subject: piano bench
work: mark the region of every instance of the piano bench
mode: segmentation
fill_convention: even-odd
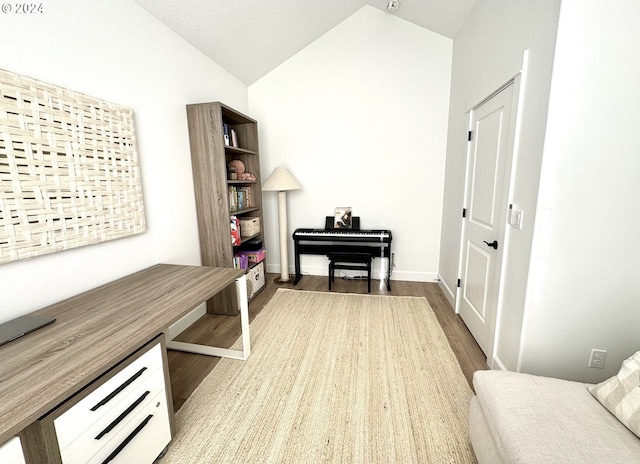
[[[367,272],[367,277],[368,293],[371,293],[371,266],[372,256],[367,253],[332,252],[328,253],[329,264],[328,287],[330,291],[334,278],[334,272],[336,269],[349,270],[361,270]]]

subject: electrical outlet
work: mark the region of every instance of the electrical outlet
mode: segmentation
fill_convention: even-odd
[[[593,349],[592,348],[588,367],[603,369],[605,363],[607,351],[606,350]]]

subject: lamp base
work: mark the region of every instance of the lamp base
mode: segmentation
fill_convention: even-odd
[[[274,283],[277,285],[282,285],[287,284],[291,282],[291,278],[287,279],[286,281],[282,280],[281,281],[281,276],[279,276],[274,279]]]

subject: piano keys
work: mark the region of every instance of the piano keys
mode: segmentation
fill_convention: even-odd
[[[391,249],[392,235],[390,230],[340,229],[310,229],[300,228],[295,230],[293,234],[295,261],[295,275],[294,286],[303,278],[300,269],[300,256],[304,254],[319,255],[327,255],[331,252],[352,253],[368,253],[374,258],[387,258],[386,286],[387,290],[391,290],[390,284],[391,268]]]
[[[317,238],[321,239],[347,241],[363,241],[363,239],[372,239],[376,241],[386,242],[390,242],[391,238],[391,233],[387,230],[361,230],[339,229],[333,229],[329,230],[323,229],[297,229],[294,232],[294,238],[314,240]]]

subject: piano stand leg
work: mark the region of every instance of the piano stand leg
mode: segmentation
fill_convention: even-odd
[[[391,291],[391,282],[390,284],[391,278],[390,280],[391,273],[390,264],[389,262],[389,266],[387,270],[387,273],[385,281],[386,281],[386,285],[387,291]]]
[[[298,284],[302,277],[302,274],[296,274],[293,284],[294,286]]]

